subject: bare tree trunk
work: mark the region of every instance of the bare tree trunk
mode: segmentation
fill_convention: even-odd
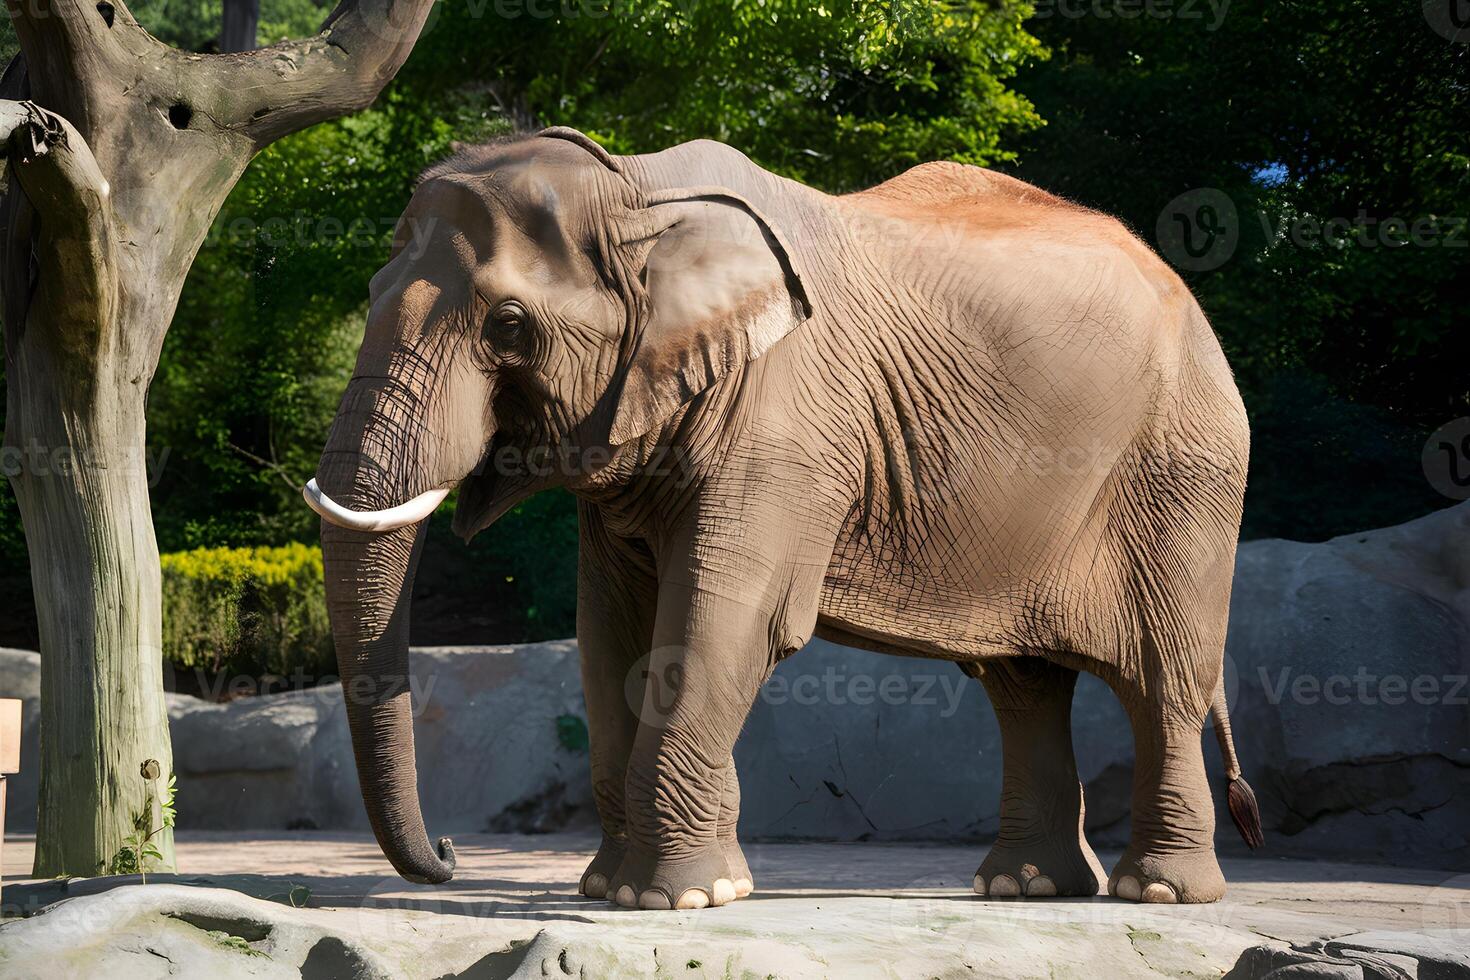
[[[246,52],[256,48],[259,18],[259,0],[223,0],[222,28],[220,50],[227,53]]]
[[[139,771],[146,760],[157,759],[164,784],[173,770],[162,684],[159,566],[148,500],[149,474],[144,409],[149,385],[188,270],[221,206],[252,156],[276,138],[369,104],[405,61],[430,9],[431,0],[361,0],[343,0],[318,37],[245,54],[198,56],[169,49],[142,30],[120,0],[8,0],[29,77],[12,64],[2,94],[31,101],[0,101],[0,138],[10,171],[0,230],[0,291],[3,295],[8,396],[5,442],[20,471],[12,476],[27,539],[40,623],[42,670],[41,771],[35,875],[92,874],[105,870],[131,833],[150,789]],[[168,832],[154,838],[164,869],[174,865]]]
[[[139,771],[146,760],[157,759],[164,774],[172,771],[168,720],[161,683],[160,617],[158,555],[149,514],[147,470],[143,453],[143,385],[66,378],[55,354],[26,343],[8,367],[10,404],[6,443],[21,450],[21,473],[13,482],[26,532],[41,637],[42,749],[35,875],[103,873],[144,810],[149,788]],[[171,832],[165,831],[152,841],[171,864]]]

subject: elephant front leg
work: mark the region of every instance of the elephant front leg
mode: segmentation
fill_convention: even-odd
[[[584,504],[580,517],[581,535],[579,566],[578,632],[582,679],[589,725],[592,789],[602,831],[600,847],[581,877],[578,890],[584,896],[601,899],[609,896],[609,885],[627,852],[626,779],[638,727],[638,714],[629,694],[641,691],[647,653],[651,647],[657,599],[657,584],[650,556],[636,544],[604,533],[598,513]]]
[[[727,860],[736,897],[742,899],[754,891],[753,876],[746,858],[738,841],[738,825],[740,802],[740,789],[738,775],[732,757],[728,766],[726,782],[718,823],[717,835]]]
[[[666,585],[660,596],[659,620],[637,738],[629,764],[626,790],[628,849],[609,891],[620,906],[650,909],[691,909],[724,905],[752,887],[735,835],[739,790],[731,752],[750,708],[774,661],[773,645],[786,646],[781,620],[769,607],[789,604],[741,601],[735,589]]]

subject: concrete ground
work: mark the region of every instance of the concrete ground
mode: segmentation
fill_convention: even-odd
[[[221,976],[317,975],[467,976],[882,977],[1220,977],[1249,945],[1331,939],[1361,933],[1419,933],[1470,951],[1470,875],[1399,868],[1228,857],[1222,861],[1230,890],[1226,901],[1209,906],[1142,906],[1110,899],[986,900],[970,894],[971,875],[983,855],[983,847],[872,843],[746,845],[757,887],[755,895],[724,908],[691,913],[627,911],[576,896],[576,883],[596,844],[589,834],[456,837],[459,866],[455,879],[443,887],[413,886],[394,875],[369,836],[343,833],[193,833],[178,835],[179,874],[119,889],[115,880],[27,881],[33,843],[23,836],[6,839],[4,901],[8,913],[30,913],[63,898],[89,895],[46,915],[0,927],[0,976],[181,975],[207,969]],[[89,914],[64,917],[69,907]]]

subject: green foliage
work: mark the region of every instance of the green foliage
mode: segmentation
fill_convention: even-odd
[[[124,838],[121,845],[105,867],[105,873],[114,875],[139,874],[146,884],[146,873],[157,868],[164,858],[154,838],[176,825],[176,774],[171,773],[161,793],[156,785],[160,776],[159,762],[150,758],[142,764],[141,773],[145,786],[142,804],[132,817],[133,832]]]
[[[1055,53],[1016,79],[1049,124],[1021,140],[1017,175],[1084,203],[1120,215],[1155,245],[1157,219],[1177,196],[1198,188],[1219,188],[1234,202],[1239,242],[1232,257],[1217,269],[1185,274],[1223,340],[1251,414],[1254,432],[1246,533],[1313,539],[1407,520],[1453,501],[1434,495],[1420,472],[1420,450],[1429,433],[1451,419],[1470,414],[1470,336],[1462,327],[1470,268],[1470,240],[1404,245],[1387,220],[1464,220],[1470,187],[1470,45],[1449,42],[1431,27],[1420,4],[1377,3],[1366,0],[1294,0],[1288,3],[1229,5],[1219,19],[1207,5],[1155,8],[1173,16],[1051,16],[1028,24]],[[1312,223],[1361,218],[1367,232],[1336,236],[1311,231]]]
[[[326,612],[321,549],[296,543],[278,548],[204,549],[162,555],[164,659],[178,666],[253,678],[270,675],[289,676],[299,671],[309,679],[334,672],[334,651]]]
[[[171,450],[155,495],[158,535],[164,547],[270,544],[315,538],[317,521],[300,501],[299,488],[312,473],[360,343],[369,279],[385,261],[397,218],[407,203],[416,175],[447,152],[454,136],[484,138],[505,128],[483,97],[460,93],[426,113],[400,91],[381,100],[378,107],[345,120],[322,125],[276,144],[257,157],[220,214],[190,276],[150,394],[150,440]]]
[[[514,508],[485,533],[484,547],[491,558],[498,556],[502,560],[507,579],[527,601],[524,611],[529,639],[546,639],[570,636],[575,632],[576,598],[576,562],[578,547],[578,529],[575,499],[565,491],[540,494]]]
[[[486,57],[533,114],[547,121],[582,127],[619,152],[650,151],[700,136],[728,141],[772,169],[831,190],[851,189],[886,178],[918,162],[945,158],[980,164],[1009,159],[1008,138],[1041,124],[1030,103],[1007,86],[1019,67],[1046,54],[1022,24],[1030,6],[942,0],[825,0],[765,0],[761,3],[652,0],[569,0],[551,5],[500,0],[487,6],[451,4],[410,64],[408,78],[419,83],[483,71]]]

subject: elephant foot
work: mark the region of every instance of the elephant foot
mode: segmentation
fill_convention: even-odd
[[[1108,882],[1108,894],[1121,899],[1152,904],[1195,904],[1219,901],[1225,895],[1225,882],[1213,850],[1151,853],[1130,847],[1116,866]]]
[[[626,852],[626,840],[618,840],[604,835],[603,839],[598,851],[584,872],[579,885],[579,893],[589,898],[602,899],[609,896],[609,883],[621,865]]]
[[[630,848],[607,890],[608,899],[623,907],[650,910],[691,910],[724,905],[741,897],[723,845],[716,845],[688,857],[670,859],[642,853]],[[748,869],[744,883],[749,884]]]
[[[1018,846],[997,842],[991,849],[974,878],[974,891],[979,895],[994,898],[1096,896],[1103,877],[1101,865],[1085,842],[1079,838],[1073,842]]]
[[[723,843],[723,847],[736,897],[743,898],[752,893],[754,889],[753,877],[743,851],[737,841],[731,840]]]

